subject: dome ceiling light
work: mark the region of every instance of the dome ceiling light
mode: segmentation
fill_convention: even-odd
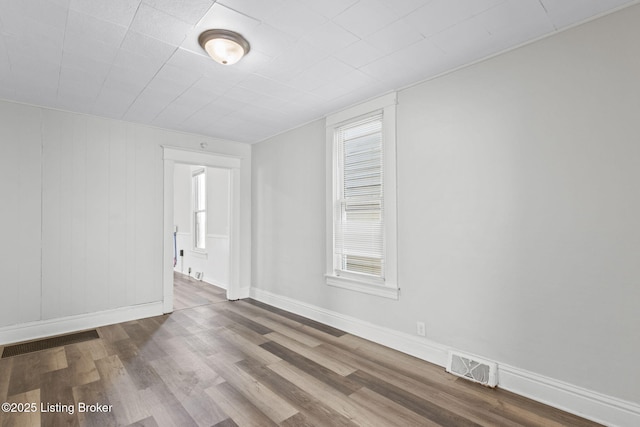
[[[231,65],[239,61],[245,55],[249,52],[250,46],[247,40],[240,34],[230,30],[220,29],[211,29],[200,34],[198,41],[201,47],[207,52],[209,56],[217,62],[224,65]]]

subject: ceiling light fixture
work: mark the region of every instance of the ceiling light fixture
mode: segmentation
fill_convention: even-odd
[[[209,55],[213,59],[217,62],[224,65],[231,65],[239,61],[245,55],[249,52],[250,46],[247,40],[241,35],[233,31],[221,29],[211,29],[200,34],[198,41],[200,45]]]

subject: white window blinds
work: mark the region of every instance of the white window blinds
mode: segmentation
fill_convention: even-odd
[[[335,133],[336,153],[336,198],[334,206],[334,250],[336,275],[344,272],[363,274],[383,278],[384,274],[383,161],[382,112],[337,128]]]

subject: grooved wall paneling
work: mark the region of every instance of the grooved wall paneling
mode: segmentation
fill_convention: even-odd
[[[137,136],[136,129],[121,123],[85,116],[46,111],[44,116],[43,133],[44,160],[43,183],[43,318],[47,319],[99,311],[160,300],[161,267],[160,262],[162,218],[162,183],[158,178],[162,174],[161,147]]]
[[[40,246],[41,200],[40,193],[41,171],[40,114],[25,106],[11,106],[0,103],[0,218],[2,242],[0,246],[0,272],[2,276],[0,283],[0,327],[20,323],[38,320],[40,316],[40,286],[41,264]]]

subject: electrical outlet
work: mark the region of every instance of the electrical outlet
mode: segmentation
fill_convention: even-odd
[[[417,322],[416,327],[417,327],[416,331],[417,335],[422,336],[426,336],[426,327],[424,322]]]

